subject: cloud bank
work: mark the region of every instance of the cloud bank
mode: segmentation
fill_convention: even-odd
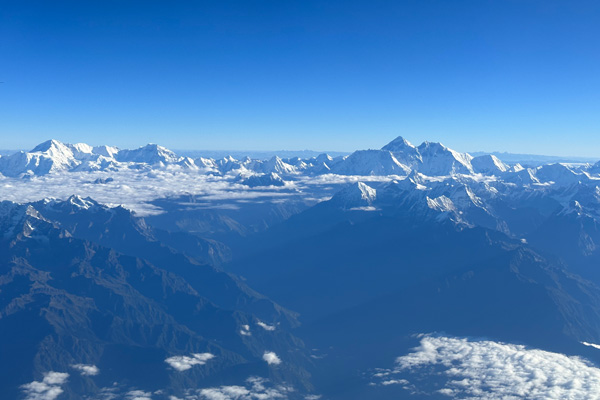
[[[529,348],[524,346],[483,340],[479,341],[462,338],[423,336],[419,346],[411,353],[397,358],[394,369],[380,370],[372,376],[377,380],[379,385],[401,384],[408,385],[408,381],[399,377],[408,378],[414,383],[410,376],[416,378],[421,384],[405,386],[406,389],[445,395],[454,398],[478,400],[489,399],[600,399],[600,370],[581,358]]]

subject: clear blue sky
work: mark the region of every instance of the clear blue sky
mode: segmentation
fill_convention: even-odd
[[[135,147],[152,141],[177,149],[284,149],[349,150],[380,147],[399,134],[418,144],[423,140],[440,141],[460,151],[491,150],[563,155],[600,156],[600,1],[509,0],[319,1],[256,0],[174,1],[2,1],[0,16],[0,91],[0,148],[28,148],[46,139]]]

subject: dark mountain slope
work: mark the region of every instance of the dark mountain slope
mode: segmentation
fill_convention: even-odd
[[[179,275],[156,266],[143,259],[124,255],[115,251],[72,236],[44,218],[32,207],[3,202],[0,223],[5,233],[0,242],[0,351],[2,358],[0,385],[6,398],[17,398],[20,385],[36,380],[41,380],[42,374],[52,371],[72,373],[62,398],[75,399],[118,381],[121,385],[149,390],[165,389],[176,394],[186,388],[225,383],[229,384],[240,383],[250,375],[264,376],[280,382],[285,381],[300,387],[309,387],[308,375],[302,367],[308,365],[302,342],[286,332],[283,327],[290,316],[282,316],[281,324],[273,332],[257,327],[262,318],[237,309],[221,307],[212,302]],[[165,359],[174,356],[188,356],[194,353],[212,353],[215,358],[185,371],[177,371],[165,363]],[[80,376],[72,370],[75,364],[97,365],[101,372],[97,377]],[[283,362],[274,369],[261,359],[266,350],[277,353]],[[268,323],[277,323],[279,308],[271,304],[274,319]],[[241,335],[246,325],[250,327],[251,335]],[[215,285],[219,285],[219,274],[214,273]]]

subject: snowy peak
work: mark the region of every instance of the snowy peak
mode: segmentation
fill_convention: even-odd
[[[69,169],[79,164],[79,160],[76,160],[72,151],[69,147],[58,141],[54,140],[49,140],[37,146],[30,152],[19,152],[12,155],[0,158],[0,172],[4,175],[14,177],[26,174],[33,174],[37,175],[60,171]]]
[[[436,211],[443,212],[455,212],[456,208],[452,200],[446,196],[443,195],[435,198],[426,197],[428,207]]]
[[[98,205],[98,203],[92,199],[88,197],[87,198],[83,198],[77,195],[71,195],[66,201],[67,204],[69,204],[75,208],[80,209],[86,209],[86,210]]]
[[[410,167],[414,167],[421,163],[422,159],[421,155],[415,146],[399,135],[398,137],[383,147],[382,150],[384,150],[392,152],[398,161]]]
[[[179,159],[175,153],[165,147],[155,144],[149,144],[134,150],[122,150],[117,153],[116,157],[117,161],[126,162],[130,162],[150,164],[150,165],[155,164],[164,163],[162,164],[176,163]]]
[[[249,177],[242,180],[241,183],[247,186],[252,187],[257,187],[280,186],[285,186],[285,182],[277,173],[272,172],[267,174],[263,174],[253,175]]]
[[[559,163],[544,165],[536,169],[536,177],[542,182],[551,182],[560,186],[573,184],[583,180],[587,180],[587,176],[584,174],[576,172],[567,165]]]
[[[327,165],[329,165],[333,160],[333,158],[329,155],[325,153],[318,155],[315,159],[316,163],[320,163],[318,164],[324,163]]]
[[[102,146],[96,146],[92,148],[92,153],[95,154],[109,158],[114,158],[120,150],[116,147],[113,147],[104,145]]]
[[[420,172],[431,176],[441,176],[457,174],[470,174],[474,172],[471,163],[472,156],[465,153],[460,153],[448,148],[440,143],[430,142],[425,141],[417,148],[422,158],[423,162],[419,169]]]
[[[497,175],[507,171],[511,168],[495,156],[493,155],[483,155],[474,158],[471,160],[471,164],[475,173],[479,173],[489,175]]]
[[[28,237],[34,233],[38,227],[49,224],[35,208],[30,205],[24,205],[8,201],[0,201],[0,230],[4,238],[10,238],[17,237],[20,235]]]
[[[70,149],[66,145],[59,141],[54,139],[52,139],[41,143],[35,147],[29,152],[34,153],[42,153],[51,155],[52,154],[71,153]]]
[[[283,175],[296,173],[296,168],[293,166],[284,162],[281,158],[277,156],[273,156],[272,158],[265,162],[258,165],[257,168],[257,172],[283,174]]]
[[[376,190],[362,182],[357,182],[335,194],[330,201],[332,204],[345,209],[366,209],[372,206],[377,196]]]
[[[402,152],[408,150],[413,151],[417,148],[407,140],[402,137],[403,136],[399,136],[393,140],[383,147],[382,146],[382,150],[385,150],[393,152]]]
[[[408,175],[411,171],[409,167],[399,162],[391,152],[386,150],[360,150],[353,153],[344,160],[333,167],[332,172],[343,175],[360,175],[364,176],[375,175],[399,175],[403,176]]]

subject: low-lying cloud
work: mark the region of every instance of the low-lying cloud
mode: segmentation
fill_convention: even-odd
[[[275,326],[271,325],[269,325],[261,321],[260,321],[256,323],[258,324],[257,325],[264,329],[268,331],[273,331],[277,328]]]
[[[175,356],[165,359],[165,362],[178,371],[184,371],[189,369],[196,365],[204,365],[209,360],[215,357],[212,353],[196,353],[189,356]]]
[[[278,357],[276,353],[266,351],[263,355],[263,360],[267,362],[270,365],[278,365],[281,363],[281,359]]]
[[[62,385],[66,383],[69,376],[69,373],[65,373],[50,371],[52,372],[45,373],[42,381],[34,381],[21,386],[21,388],[25,395],[25,400],[53,400],[63,393]]]
[[[582,358],[535,349],[530,349],[524,346],[491,341],[435,336],[422,336],[420,344],[413,352],[397,358],[394,369],[380,370],[372,376],[380,385],[402,384],[406,389],[441,394],[452,398],[471,399],[600,399],[600,370]]]
[[[84,364],[75,364],[71,366],[71,367],[79,371],[81,375],[86,376],[94,376],[99,374],[99,369],[98,367],[94,365]]]
[[[187,400],[264,400],[287,399],[289,394],[294,391],[292,387],[281,385],[270,387],[268,380],[256,377],[252,377],[247,379],[245,386],[224,386],[202,389],[196,392],[196,397],[188,396],[184,397]]]

